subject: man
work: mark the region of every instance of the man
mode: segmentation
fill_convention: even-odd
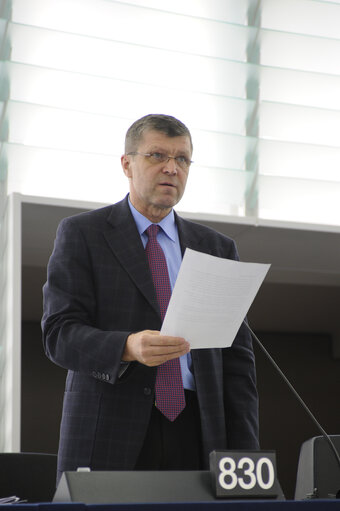
[[[123,170],[129,181],[130,194],[119,203],[63,220],[58,228],[54,250],[48,265],[48,280],[44,287],[44,313],[42,323],[45,351],[52,361],[68,370],[61,426],[58,459],[58,478],[63,471],[85,466],[95,470],[209,469],[209,453],[215,449],[258,449],[258,410],[254,359],[250,335],[243,324],[230,348],[192,350],[184,338],[161,335],[159,331],[169,297],[162,303],[163,288],[173,286],[186,248],[232,259],[238,259],[234,241],[208,228],[179,217],[173,209],[184,193],[192,155],[192,139],[185,125],[171,116],[147,115],[134,123],[127,131],[125,153],[121,159]],[[156,392],[166,392],[176,379],[181,394],[180,403],[175,414],[169,419]],[[155,281],[155,265],[150,254],[151,230],[159,231],[153,241],[166,273],[167,284],[160,285]],[[162,370],[173,366],[168,385],[159,386]]]

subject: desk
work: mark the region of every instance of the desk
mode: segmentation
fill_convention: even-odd
[[[316,500],[294,501],[265,501],[261,500],[253,501],[225,501],[185,503],[137,504],[112,504],[90,505],[79,503],[48,503],[26,504],[20,504],[4,505],[0,507],[1,511],[340,511],[340,500]]]

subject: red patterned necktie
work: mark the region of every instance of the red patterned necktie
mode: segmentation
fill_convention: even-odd
[[[177,358],[166,362],[158,366],[155,387],[155,399],[157,408],[171,421],[174,421],[185,407],[185,398],[179,358]],[[151,224],[146,231],[149,238],[145,249],[147,256],[151,272],[162,319],[163,321],[171,295],[171,289],[166,261],[163,251],[157,240],[157,234],[160,228],[158,225]]]

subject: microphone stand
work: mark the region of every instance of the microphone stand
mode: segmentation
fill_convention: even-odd
[[[286,384],[305,410],[329,445],[335,457],[340,469],[340,458],[337,450],[333,442],[330,437],[320,424],[292,385],[279,367],[266,349],[253,331],[250,327],[245,320],[244,323],[259,347],[270,361]]]

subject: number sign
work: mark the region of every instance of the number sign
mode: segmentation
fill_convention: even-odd
[[[226,497],[253,498],[257,497],[266,498],[277,498],[281,490],[276,477],[276,461],[275,452],[251,451],[213,451],[210,455],[210,470],[213,477],[216,497],[228,498]]]

